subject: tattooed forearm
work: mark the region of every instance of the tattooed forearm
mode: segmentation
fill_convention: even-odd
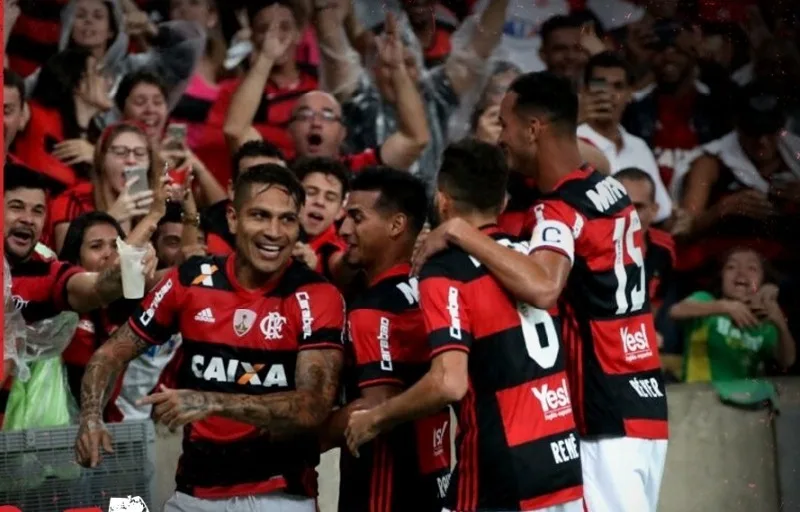
[[[95,352],[86,367],[81,386],[81,419],[92,419],[99,420],[102,416],[102,412],[109,395],[109,390],[115,381],[116,377],[128,362],[145,352],[150,345],[134,333],[127,323],[125,324],[114,333],[110,339]]]
[[[122,290],[121,269],[120,265],[115,265],[103,271],[98,275],[95,287],[96,292],[104,306],[122,297]]]
[[[257,426],[267,430],[271,436],[281,438],[315,430],[322,425],[331,411],[338,389],[343,357],[339,351],[329,350],[311,350],[299,353],[296,371],[296,391],[261,396],[214,394],[210,395],[218,415]]]

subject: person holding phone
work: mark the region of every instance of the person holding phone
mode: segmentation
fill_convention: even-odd
[[[631,98],[632,75],[625,61],[611,52],[603,52],[592,57],[586,65],[584,77],[584,87],[580,95],[583,123],[579,125],[577,133],[579,138],[593,145],[603,152],[610,165],[611,174],[630,167],[636,167],[646,172],[652,179],[655,185],[655,194],[658,210],[653,221],[658,224],[668,221],[672,212],[672,200],[660,176],[658,165],[652,152],[645,141],[627,132],[621,124],[623,114]]]
[[[152,184],[157,183],[159,176],[154,152],[144,130],[135,123],[120,123],[106,128],[97,144],[89,180],[73,186],[53,201],[51,207],[50,227],[54,236],[55,250],[61,251],[70,222],[79,215],[92,211],[103,211],[109,213],[122,227],[125,232],[129,233],[137,220],[147,214],[153,202]]]

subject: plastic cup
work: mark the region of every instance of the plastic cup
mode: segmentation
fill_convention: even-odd
[[[117,246],[120,259],[121,272],[124,298],[129,299],[139,299],[144,297],[145,282],[144,269],[142,261],[147,252],[147,247],[136,247],[128,244],[119,238],[117,238]]]

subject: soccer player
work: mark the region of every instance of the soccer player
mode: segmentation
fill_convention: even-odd
[[[576,139],[578,99],[566,81],[547,72],[524,74],[511,85],[502,102],[500,116],[503,129],[499,141],[511,166],[535,180],[543,195],[534,208],[536,222],[528,256],[497,243],[464,220],[454,219],[430,233],[419,253],[420,261],[450,244],[462,248],[490,271],[516,299],[539,308],[551,308],[563,293],[562,312],[570,385],[576,403],[574,410],[582,437],[581,451],[586,499],[589,511],[655,512],[668,444],[667,405],[656,340],[656,334],[647,294],[641,221],[624,188],[614,177],[605,177],[582,163]]]
[[[139,404],[153,404],[153,419],[174,429],[184,427],[184,446],[176,478],[177,491],[165,506],[166,511],[273,510],[316,512],[316,467],[319,461],[317,430],[330,414],[340,379],[344,301],[334,286],[290,256],[300,232],[299,214],[305,195],[301,185],[290,171],[281,166],[269,164],[252,168],[241,175],[235,185],[231,230],[236,234],[236,253],[226,257],[193,257],[172,272],[145,298],[128,323],[97,351],[87,366],[82,388],[82,410],[76,449],[78,461],[93,468],[100,462],[100,447],[110,448],[111,438],[100,422],[100,412],[110,378],[152,344],[165,342],[176,331],[183,335],[183,353],[177,389],[163,389],[141,400]]]
[[[412,388],[367,411],[352,412],[346,436],[351,450],[402,422],[429,415],[454,402],[458,417],[457,462],[446,495],[445,509],[460,512],[491,511],[537,511],[582,512],[580,453],[565,370],[565,353],[560,344],[558,323],[546,311],[522,304],[518,306],[488,269],[459,248],[450,248],[431,258],[422,269],[418,288],[431,356],[431,368]],[[438,177],[437,211],[443,220],[459,218],[500,245],[512,247],[527,253],[527,245],[500,233],[494,224],[505,199],[508,171],[501,151],[494,145],[467,140],[446,148]]]
[[[407,172],[384,167],[366,169],[355,177],[340,233],[347,246],[345,257],[348,264],[364,270],[369,287],[349,303],[348,323],[349,337],[348,353],[354,365],[345,372],[345,393],[351,405],[335,412],[329,423],[328,437],[338,444],[342,442],[349,412],[357,408],[374,407],[411,386],[429,368],[429,354],[423,317],[419,308],[417,279],[409,277],[411,253],[427,216],[428,202],[424,184]],[[339,510],[351,512],[402,511],[440,512],[450,473],[450,413],[447,407],[415,422],[406,423],[379,437],[361,449],[360,458],[355,458],[346,451],[341,453],[340,474]]]

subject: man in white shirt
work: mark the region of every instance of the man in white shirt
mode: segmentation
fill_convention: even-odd
[[[610,52],[603,52],[589,59],[584,71],[584,89],[582,93],[582,117],[586,121],[578,127],[577,133],[579,138],[596,146],[608,159],[612,174],[625,168],[636,167],[646,172],[654,180],[656,201],[659,207],[655,222],[660,223],[668,219],[672,211],[672,200],[662,180],[654,155],[644,140],[628,133],[620,124],[623,113],[631,97],[631,75],[624,60]]]

